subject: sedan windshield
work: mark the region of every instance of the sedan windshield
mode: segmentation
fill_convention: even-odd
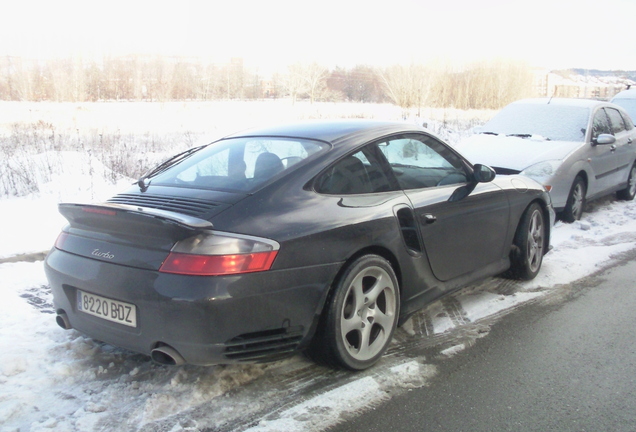
[[[588,125],[589,109],[585,107],[569,106],[554,104],[546,104],[532,103],[528,104],[510,104],[483,126],[483,133],[491,133],[505,135],[518,136],[524,138],[534,136],[540,136],[547,140],[564,141],[584,141]]]
[[[326,148],[326,144],[317,141],[270,137],[249,137],[223,140],[212,144],[153,177],[147,177],[153,185],[178,186],[206,189],[236,191],[252,191],[272,178],[298,164],[302,164],[304,160]]]

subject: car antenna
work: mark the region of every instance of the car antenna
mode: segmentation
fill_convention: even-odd
[[[557,91],[557,88],[556,85],[553,93],[551,97],[550,95],[550,98],[547,103],[548,104],[550,104]]]

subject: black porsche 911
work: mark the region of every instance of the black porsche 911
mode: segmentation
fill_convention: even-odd
[[[52,289],[58,324],[67,330],[73,328],[93,338],[148,355],[161,364],[213,364],[272,361],[303,350],[318,363],[355,370],[365,369],[377,362],[389,344],[395,329],[426,304],[477,279],[503,273],[522,280],[535,277],[547,252],[554,214],[548,194],[536,181],[520,176],[496,176],[490,167],[472,164],[425,129],[411,124],[355,120],[307,122],[242,132],[174,156],[145,175],[127,190],[100,204],[59,204],[59,211],[69,220],[44,263]]]

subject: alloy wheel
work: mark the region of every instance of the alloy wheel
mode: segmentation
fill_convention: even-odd
[[[584,197],[585,192],[582,183],[578,182],[575,186],[572,192],[572,214],[575,220],[580,219],[583,209]]]
[[[351,357],[358,361],[369,360],[385,349],[391,337],[397,315],[397,304],[396,299],[397,289],[388,273],[380,267],[373,266],[364,268],[358,273],[349,286],[342,307],[340,319],[340,330],[345,349]]]
[[[633,166],[629,176],[628,191],[629,189],[629,196],[633,196],[636,195],[636,165],[634,166]]]
[[[532,214],[528,228],[528,236],[526,256],[528,262],[528,266],[532,272],[537,272],[540,266],[541,266],[543,253],[544,235],[545,230],[544,227],[543,216],[539,210],[535,209]]]

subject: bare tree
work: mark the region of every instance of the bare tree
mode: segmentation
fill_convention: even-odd
[[[179,61],[174,65],[173,80],[171,95],[172,99],[179,99],[183,100],[188,99],[193,99],[196,93],[197,81],[196,77],[197,73],[196,67],[192,64],[183,61]]]
[[[425,64],[395,65],[380,71],[368,66],[356,66],[351,69],[336,68],[332,72],[317,63],[289,65],[285,74],[277,74],[267,81],[244,67],[242,58],[234,58],[226,64],[207,63],[197,58],[150,56],[105,57],[99,61],[88,61],[81,57],[37,61],[8,56],[0,58],[0,99],[9,100],[93,101],[100,100],[118,100],[225,99],[290,96],[293,104],[300,97],[307,97],[312,103],[317,100],[344,100],[368,102],[382,102],[388,100],[405,109],[427,106],[436,107],[454,107],[462,109],[481,108],[496,109],[512,101],[533,94],[533,73],[526,63],[505,60],[490,60],[461,65],[440,62]]]
[[[7,79],[9,100],[15,100],[19,101],[30,100],[31,96],[31,87],[28,72],[28,62],[24,61],[21,58],[8,56],[7,59]]]
[[[286,91],[290,96],[293,104],[295,103],[299,95],[306,91],[306,81],[303,76],[303,67],[301,63],[296,63],[296,64],[288,66],[288,71],[287,75],[283,78],[283,85]]]
[[[425,104],[430,100],[430,93],[435,83],[435,75],[431,69],[419,64],[412,64],[408,66],[395,65],[386,69],[382,75],[382,78],[389,97],[397,105],[406,109],[413,107],[420,107]]]
[[[346,73],[345,92],[349,100],[365,102],[381,102],[385,100],[385,95],[380,75],[376,69],[369,66],[358,65]]]
[[[164,101],[169,100],[172,92],[174,65],[167,62],[163,58],[159,57],[155,59],[152,69],[151,69],[152,73],[150,83],[152,97],[159,101]]]
[[[439,72],[432,92],[433,96],[429,102],[431,106],[448,107],[453,107],[461,109],[498,109],[515,100],[530,96],[532,92],[533,77],[531,69],[524,63],[505,60],[488,60],[469,64],[460,68],[449,66]]]
[[[326,87],[326,79],[328,75],[328,70],[324,67],[316,63],[312,63],[303,68],[303,77],[306,83],[306,86],[309,97],[312,104],[319,95],[323,92]]]

